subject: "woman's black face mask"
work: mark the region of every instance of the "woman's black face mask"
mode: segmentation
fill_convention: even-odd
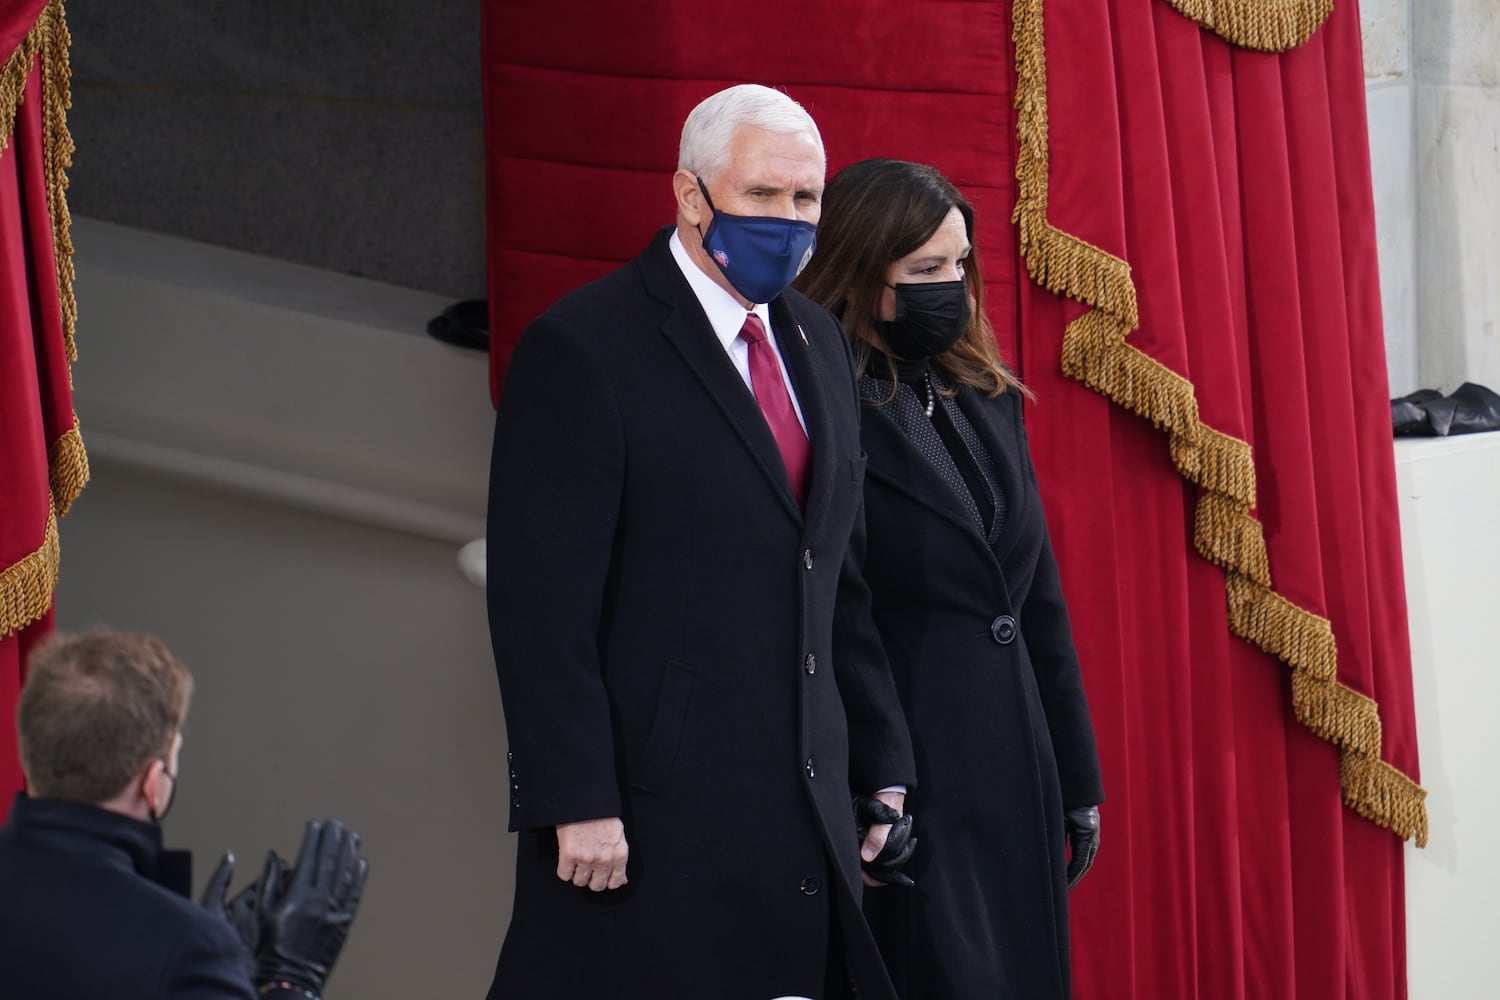
[[[955,346],[967,330],[972,313],[967,284],[963,279],[949,282],[915,283],[899,283],[891,286],[895,292],[895,320],[878,322],[876,327],[891,354],[901,359],[916,360],[944,354]]]

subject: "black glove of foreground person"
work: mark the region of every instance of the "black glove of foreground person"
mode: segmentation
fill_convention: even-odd
[[[255,906],[257,933],[255,983],[260,987],[286,986],[319,995],[346,940],[359,903],[368,872],[368,861],[359,854],[359,836],[336,820],[308,822],[296,864],[290,869],[271,851],[260,881]]]
[[[258,882],[253,881],[232,898],[226,898],[229,885],[233,877],[236,858],[232,852],[226,850],[208,881],[200,901],[201,906],[228,922],[235,930],[244,947],[244,963],[247,973],[254,975],[255,953],[258,936],[255,911],[255,900],[258,893]]]
[[[1070,848],[1070,858],[1066,873],[1068,889],[1072,889],[1080,882],[1092,865],[1098,852],[1100,837],[1099,829],[1100,825],[1099,810],[1097,804],[1069,810],[1066,814],[1067,837]]]
[[[884,884],[911,887],[915,882],[901,870],[910,860],[916,848],[917,840],[912,833],[914,818],[912,813],[902,814],[878,799],[857,793],[853,798],[858,843],[862,844],[873,825],[891,824],[892,828],[880,853],[871,861],[862,863],[863,870],[873,879]]]

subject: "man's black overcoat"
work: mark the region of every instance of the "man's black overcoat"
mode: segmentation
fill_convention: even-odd
[[[17,795],[8,823],[0,832],[0,997],[17,1000],[76,1000],[107,997],[111,1000],[250,1000],[254,996],[241,942],[228,922],[185,898],[187,868],[179,852],[163,852],[159,827],[85,804],[29,798]]]
[[[908,871],[917,883],[913,890],[887,889],[866,893],[867,910],[903,1000],[967,1000],[986,996],[1059,1000],[1070,993],[1064,810],[1104,800],[1095,742],[1061,586],[1024,433],[1019,392],[1011,389],[996,399],[962,388],[955,401],[990,455],[1004,498],[1004,525],[990,544],[953,489],[879,405],[866,404],[862,437],[868,460],[866,496],[869,542],[864,572],[873,596],[874,615],[908,715],[920,780],[906,805],[916,817],[919,845]]]
[[[489,610],[511,753],[511,827],[520,832],[515,905],[491,996],[506,998],[768,998],[786,995],[821,997],[832,925],[864,999],[889,998],[891,989],[859,910],[860,881],[849,792],[914,781],[910,742],[850,549],[861,544],[863,460],[851,363],[840,329],[827,312],[791,290],[771,302],[773,326],[808,427],[813,469],[805,513],[797,507],[772,434],[670,253],[667,228],[635,261],[563,298],[527,329],[510,363],[498,405],[489,508]],[[627,887],[597,895],[556,879],[556,823],[621,815],[630,847]]]

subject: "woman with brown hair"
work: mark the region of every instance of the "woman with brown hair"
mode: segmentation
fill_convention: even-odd
[[[973,253],[974,211],[958,190],[930,166],[892,160],[868,160],[842,170],[826,188],[816,254],[797,287],[839,315],[854,351],[861,398],[868,544],[863,565],[877,623],[898,684],[916,749],[918,781],[905,802],[917,822],[918,845],[906,871],[916,885],[866,891],[866,912],[903,1000],[953,1000],[985,997],[1066,998],[1069,994],[1067,891],[1090,866],[1098,841],[1098,807],[1103,795],[1092,726],[1022,421],[1022,387],[1000,361]]]

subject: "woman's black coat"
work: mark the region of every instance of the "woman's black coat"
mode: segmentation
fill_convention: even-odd
[[[865,492],[869,543],[864,573],[873,595],[874,613],[906,710],[917,757],[918,785],[906,802],[916,818],[919,848],[909,869],[917,888],[867,891],[865,909],[904,1000],[1067,997],[1069,990],[1064,809],[1103,801],[1094,737],[1067,615],[1023,427],[1019,392],[1011,389],[995,399],[963,389],[955,401],[991,455],[1005,502],[1004,524],[991,545],[957,494],[893,421],[891,408],[865,403],[861,438],[868,457]]]

